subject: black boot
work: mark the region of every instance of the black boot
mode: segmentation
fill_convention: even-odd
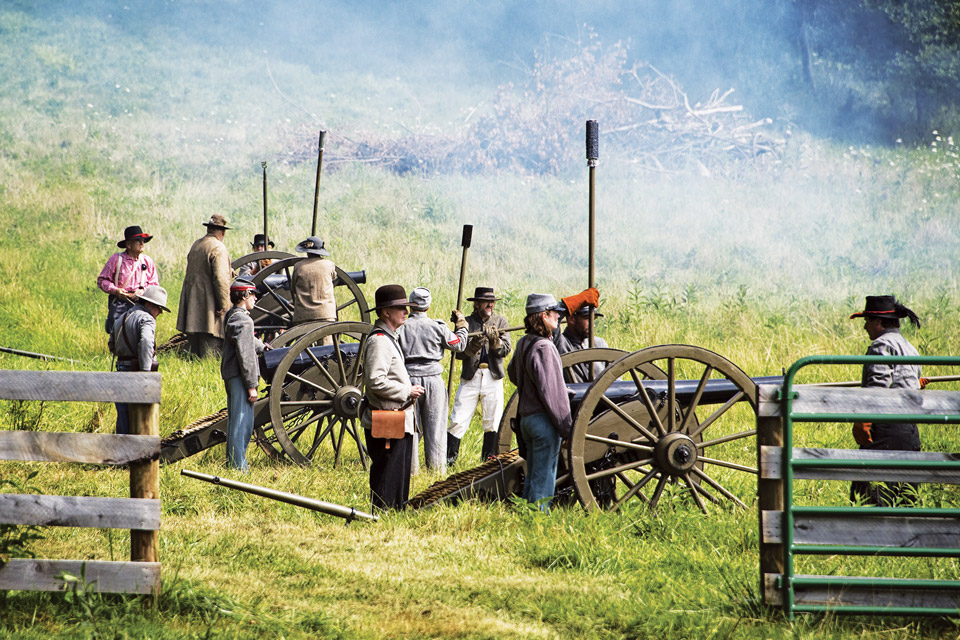
[[[447,465],[450,466],[454,465],[458,456],[460,447],[461,439],[455,437],[448,433],[447,436]]]
[[[499,435],[497,432],[484,432],[482,448],[481,461],[486,461],[489,457],[494,457],[498,455]]]

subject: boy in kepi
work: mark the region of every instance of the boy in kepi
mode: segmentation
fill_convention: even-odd
[[[238,277],[230,286],[229,294],[232,306],[224,316],[224,342],[221,366],[221,375],[224,381],[228,400],[227,453],[227,467],[247,472],[246,451],[253,433],[254,423],[254,404],[258,397],[259,371],[258,355],[266,348],[263,342],[254,336],[254,323],[249,313],[256,301],[256,286],[247,277]]]

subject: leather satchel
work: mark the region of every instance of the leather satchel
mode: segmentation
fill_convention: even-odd
[[[381,438],[388,439],[384,448],[390,449],[390,439],[401,439],[405,437],[405,411],[399,410],[371,410],[372,418],[372,422],[371,435],[376,438]]]

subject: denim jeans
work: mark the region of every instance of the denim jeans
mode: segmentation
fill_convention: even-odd
[[[248,401],[247,389],[241,376],[234,376],[224,381],[227,395],[228,421],[226,446],[228,467],[243,471],[249,471],[246,459],[246,451],[251,439],[254,427],[254,417],[253,404]]]
[[[530,502],[536,502],[544,498],[552,498],[554,494],[559,452],[561,440],[546,413],[538,413],[520,417],[520,434],[526,444],[526,456],[527,472],[521,497]],[[541,508],[549,510],[549,501]]]

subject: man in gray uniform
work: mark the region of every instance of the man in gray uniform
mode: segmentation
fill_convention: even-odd
[[[460,311],[453,311],[456,318],[455,331],[451,331],[443,321],[429,318],[426,313],[431,305],[431,292],[423,287],[414,288],[409,297],[411,312],[399,334],[399,341],[405,357],[405,365],[412,384],[424,386],[425,391],[415,406],[415,412],[420,422],[424,444],[425,463],[427,468],[445,474],[446,468],[448,398],[442,376],[443,368],[441,364],[444,348],[459,354],[467,346],[467,320]]]
[[[147,287],[139,297],[139,301],[115,323],[107,345],[117,358],[116,371],[156,371],[157,364],[154,358],[155,346],[156,318],[162,313],[171,311],[166,307],[167,297],[166,290],[156,284]],[[117,416],[116,427],[116,434],[129,434],[129,411],[127,403],[116,403]]]
[[[560,355],[588,348],[589,344],[588,334],[591,305],[585,304],[568,316],[565,329],[561,332],[558,328],[553,335],[553,341]],[[566,382],[573,383],[588,382],[595,379],[604,369],[608,363],[604,362],[593,362],[593,376],[590,375],[589,363],[584,362],[564,369],[564,378]],[[606,341],[602,337],[594,336],[594,348],[608,348]],[[594,312],[594,318],[604,317],[598,312]]]
[[[918,350],[900,334],[900,318],[908,317],[915,326],[919,327],[919,320],[916,314],[895,300],[894,296],[867,296],[864,311],[852,314],[850,318],[864,317],[864,329],[872,342],[865,355],[870,356],[918,356]],[[853,434],[861,449],[920,451],[921,444],[916,424],[902,423],[854,423]],[[896,364],[864,364],[862,372],[862,387],[921,389],[921,369],[920,365]],[[903,483],[887,483],[882,486],[873,486],[868,482],[857,481],[851,484],[850,500],[878,506],[892,506],[901,501],[909,503],[915,502],[918,485]]]

